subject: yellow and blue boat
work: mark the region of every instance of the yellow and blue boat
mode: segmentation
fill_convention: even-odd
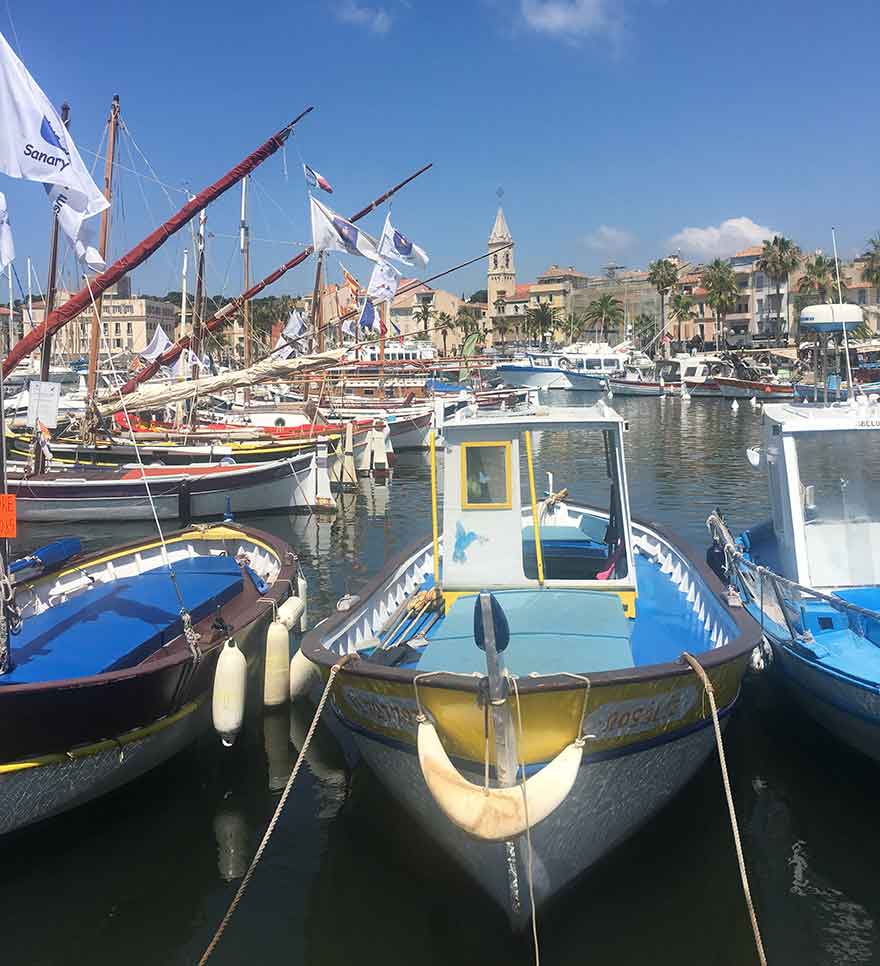
[[[701,682],[682,656],[687,651],[701,663],[714,687],[722,725],[734,708],[757,633],[740,609],[731,609],[718,578],[683,543],[657,527],[631,520],[624,456],[625,421],[602,401],[594,406],[481,416],[466,409],[439,423],[441,436],[432,448],[433,538],[414,545],[303,639],[302,653],[326,676],[341,661],[331,694],[331,705],[384,785],[505,910],[516,927],[644,824],[685,785],[714,749],[712,721]],[[537,499],[531,434],[538,429],[544,441],[549,433],[579,431],[602,436],[608,482],[594,505],[575,505],[563,491]],[[442,526],[437,513],[437,449],[443,455],[444,499]]]

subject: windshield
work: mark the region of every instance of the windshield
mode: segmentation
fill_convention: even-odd
[[[816,587],[855,586],[880,583],[880,487],[876,482],[880,477],[880,447],[877,433],[869,430],[848,430],[843,431],[796,434],[796,441],[810,578]]]

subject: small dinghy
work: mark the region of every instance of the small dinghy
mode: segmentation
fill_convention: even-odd
[[[759,636],[740,612],[729,610],[723,589],[708,568],[657,527],[631,521],[623,450],[624,420],[602,402],[589,407],[484,415],[465,409],[440,424],[444,463],[444,504],[441,536],[434,491],[434,540],[420,542],[391,563],[366,589],[304,638],[301,652],[324,673],[348,654],[331,691],[333,707],[377,775],[449,854],[506,910],[516,928],[531,917],[530,889],[537,909],[634,832],[681,789],[715,747],[708,701],[703,701],[703,686],[681,654],[689,651],[702,664],[715,687],[722,723],[735,706],[743,673]],[[591,495],[600,506],[575,505],[562,491],[539,501],[535,493],[531,431],[541,430],[542,447],[553,432],[592,434],[604,455],[605,479]]]
[[[770,663],[773,673],[808,714],[849,745],[880,761],[880,478],[880,402],[876,395],[851,402],[829,404],[773,404],[763,407],[763,447],[749,451],[749,463],[767,473],[772,517],[734,538],[718,512],[709,518],[713,567],[737,590],[747,611],[753,616],[768,643],[759,665]],[[810,311],[837,312],[849,319],[856,305],[810,307]]]
[[[227,742],[240,722],[244,677],[229,681],[217,671],[220,655],[229,652],[228,663],[242,668],[262,654],[274,608],[288,599],[301,577],[295,555],[286,543],[260,531],[227,524],[196,528],[93,554],[14,586],[13,606],[7,612],[12,633],[0,645],[0,834],[5,834],[93,799],[137,777],[172,756],[210,724],[213,691]]]

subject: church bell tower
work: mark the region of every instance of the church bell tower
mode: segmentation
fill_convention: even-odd
[[[512,238],[504,216],[503,209],[499,206],[493,228],[488,239],[488,278],[487,282],[488,300],[488,313],[490,317],[496,313],[495,304],[500,296],[515,297],[516,273],[514,263],[514,250],[512,244]],[[511,247],[503,248],[506,244]]]

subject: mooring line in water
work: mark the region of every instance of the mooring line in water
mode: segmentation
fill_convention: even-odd
[[[760,966],[766,966],[767,961],[751,895],[740,837],[726,762],[714,689],[703,666],[689,652],[683,652],[682,656],[698,676],[709,699],[723,782],[730,817],[733,836],[740,872],[742,885],[753,932]]]
[[[345,654],[342,659],[331,667],[328,679],[301,749],[266,831],[233,899],[230,904],[211,941],[199,961],[198,966],[203,966],[211,956],[246,890],[257,866],[261,859],[276,826],[303,761],[306,755],[333,685],[336,676],[350,656]]]

